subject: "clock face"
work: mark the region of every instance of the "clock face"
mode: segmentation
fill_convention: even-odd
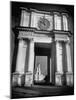
[[[40,30],[47,30],[49,28],[50,24],[50,22],[48,21],[49,20],[43,17],[41,18],[40,18],[38,22],[38,26]]]

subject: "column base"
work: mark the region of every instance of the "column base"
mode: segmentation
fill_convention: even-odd
[[[63,77],[63,73],[56,72],[55,75],[55,85],[60,86],[64,85],[63,84],[63,80],[62,82]]]
[[[25,76],[26,75],[15,72],[14,74],[13,72],[12,84],[14,86],[23,86],[25,82]]]
[[[32,72],[26,72],[25,81],[25,86],[32,86],[33,84],[33,76]]]
[[[73,73],[71,72],[66,72],[66,84],[69,86],[73,86]]]

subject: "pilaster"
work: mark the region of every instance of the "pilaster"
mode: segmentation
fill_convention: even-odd
[[[28,86],[26,85],[31,86],[33,83],[33,76],[34,64],[34,40],[32,39],[30,39],[29,46],[29,53],[28,66],[28,72],[26,73],[25,82],[25,86]]]
[[[24,79],[23,81],[25,74],[25,68],[26,54],[27,46],[27,42],[22,39],[20,39],[19,42],[18,49],[17,60],[16,65],[16,69],[14,73],[13,72],[13,77],[12,82],[13,80],[13,85],[17,85],[15,84],[22,86],[20,85],[24,84]]]
[[[56,66],[55,79],[55,84],[59,86],[60,86],[64,83],[62,83],[63,69],[62,58],[62,45],[60,41],[56,41]]]
[[[66,82],[68,86],[74,85],[73,84],[73,74],[71,61],[71,56],[70,45],[70,41],[67,41],[66,44],[66,50],[67,62],[67,67],[66,78]]]

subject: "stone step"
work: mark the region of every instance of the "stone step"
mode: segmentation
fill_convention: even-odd
[[[33,97],[37,97],[41,96],[39,97],[46,96],[53,96],[66,95],[73,95],[74,94],[74,90],[73,87],[61,86],[63,87],[59,86],[45,86],[35,85],[31,87],[14,87],[12,90],[12,98],[22,98]]]

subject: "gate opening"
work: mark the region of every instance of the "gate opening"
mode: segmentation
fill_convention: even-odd
[[[48,85],[52,84],[52,73],[51,70],[52,72],[51,67],[51,48],[50,44],[40,44],[42,43],[38,44],[40,43],[35,43],[35,57],[34,70],[34,84],[41,85]]]

